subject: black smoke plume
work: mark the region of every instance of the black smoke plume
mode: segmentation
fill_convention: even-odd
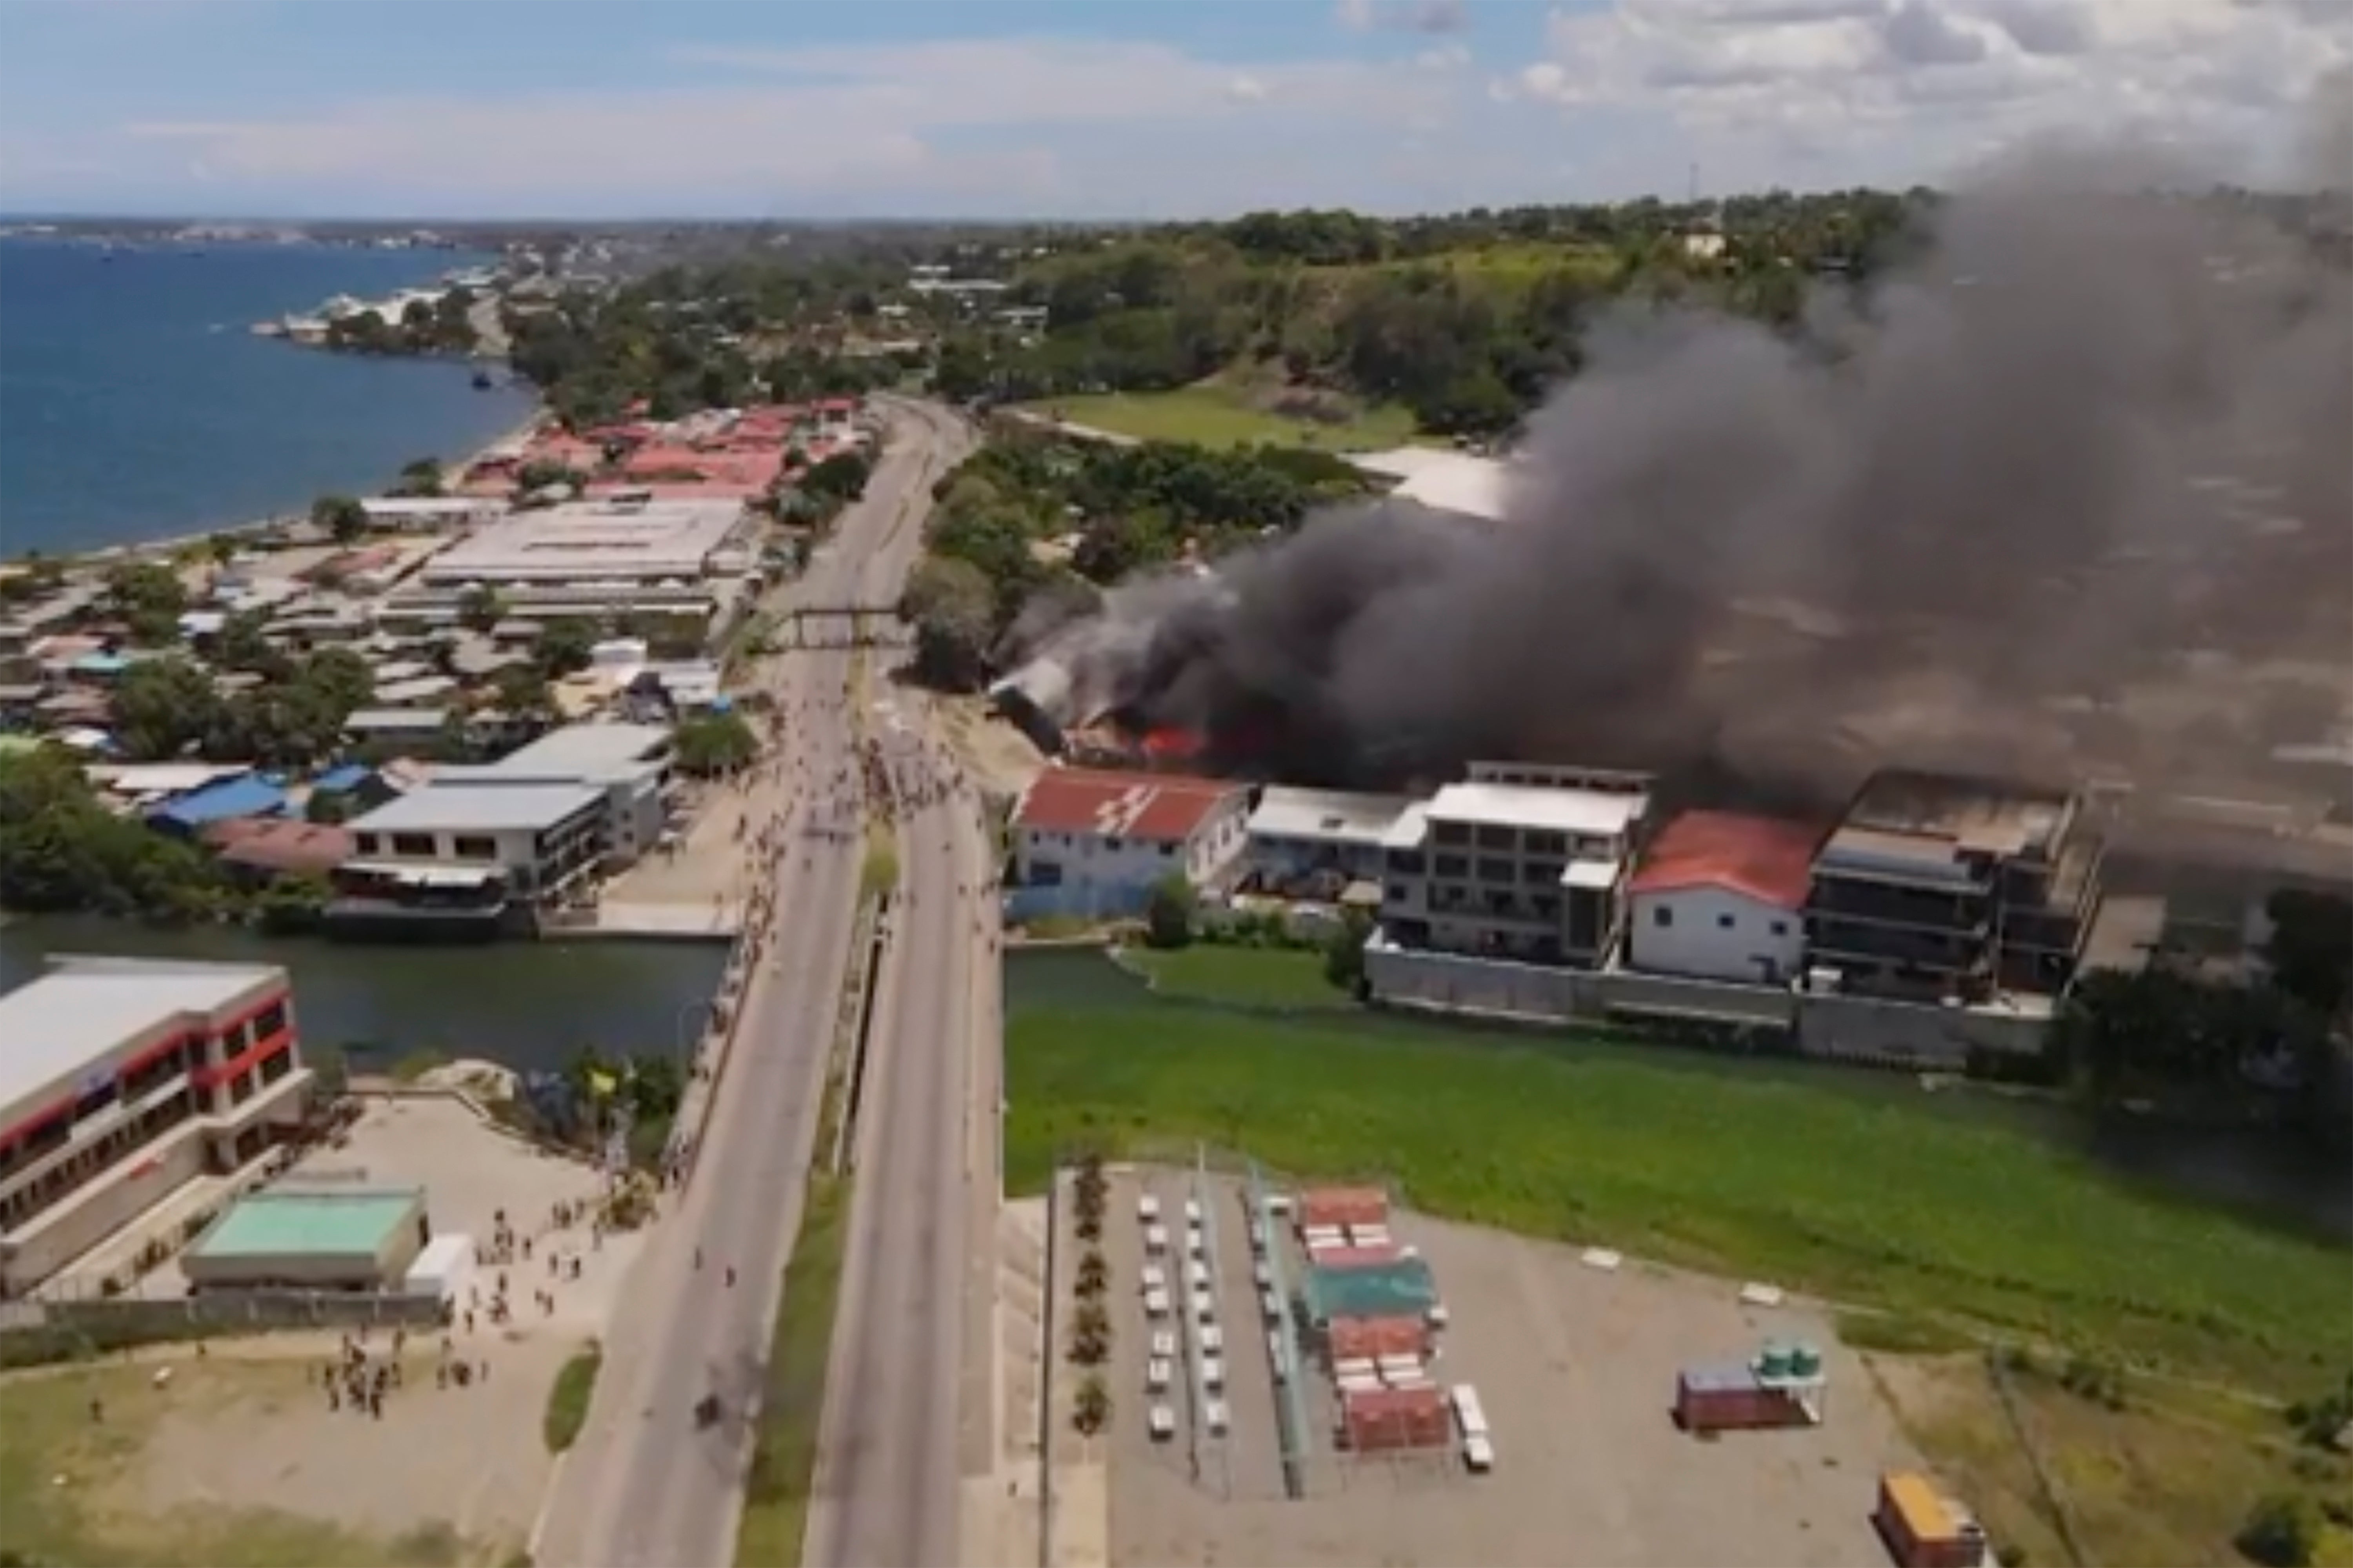
[[[2045,154],[1988,173],[1945,204],[1922,254],[1861,296],[1824,289],[1798,335],[1696,310],[1619,310],[1591,326],[1586,371],[1532,418],[1501,523],[1467,522],[1394,500],[1328,512],[1286,541],[1221,563],[1217,581],[1143,584],[1035,643],[1138,723],[1200,730],[1229,762],[1306,781],[1388,784],[1442,776],[1472,756],[1530,757],[1703,775],[1810,797],[1840,792],[1867,767],[1893,763],[2042,774],[2178,770],[2216,753],[2315,737],[2338,710],[2353,650],[2353,284],[2308,244],[2242,201],[2181,195],[2167,171],[2108,154]]]

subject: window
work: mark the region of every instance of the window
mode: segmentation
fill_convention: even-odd
[[[491,837],[460,835],[453,839],[453,848],[456,858],[470,860],[494,860],[498,858],[497,844]]]
[[[1770,922],[1769,929],[1770,934],[1776,937],[1783,937],[1788,934],[1788,921],[1777,920]]]
[[[1467,877],[1469,873],[1469,858],[1458,855],[1438,855],[1434,861],[1434,874],[1439,877],[1458,879]]]
[[[355,836],[355,849],[362,856],[371,856],[383,852],[383,847],[378,835],[372,833],[360,833]]]
[[[1557,885],[1566,870],[1566,863],[1558,860],[1529,860],[1522,864],[1523,880],[1532,885]]]
[[[1531,830],[1526,834],[1525,846],[1526,852],[1532,855],[1556,857],[1565,857],[1567,851],[1566,837],[1560,832]]]
[[[1471,830],[1466,825],[1444,822],[1436,822],[1431,825],[1431,834],[1435,842],[1443,845],[1460,847],[1468,846],[1471,841]]]
[[[435,842],[431,835],[396,833],[391,836],[393,854],[403,857],[429,858],[435,856]]]
[[[1124,848],[1124,840],[1116,836],[1104,839],[1104,848],[1107,853],[1116,854],[1121,852]]]
[[[1512,850],[1517,847],[1517,832],[1509,826],[1482,826],[1476,831],[1476,842],[1479,847],[1485,849]]]
[[[1735,926],[1735,917],[1729,913],[1722,913],[1717,916],[1717,927],[1722,930],[1732,930]]]
[[[1672,908],[1662,905],[1653,909],[1653,926],[1662,929],[1672,927],[1673,922],[1673,912]]]
[[[1170,843],[1163,843],[1158,849],[1159,856],[1163,858],[1169,858],[1174,857],[1176,850],[1175,845]]]
[[[288,1021],[286,1005],[282,1000],[272,1004],[252,1020],[254,1039],[265,1039],[270,1037],[285,1028]]]
[[[1516,880],[1514,864],[1508,859],[1482,858],[1478,861],[1478,877],[1481,881],[1509,884]]]

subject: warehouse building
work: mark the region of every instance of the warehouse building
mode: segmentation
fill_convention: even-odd
[[[233,1172],[260,1157],[302,1122],[313,1077],[301,1060],[291,991],[284,970],[267,966],[69,957],[0,999],[0,1293],[23,1295],[193,1180]]]
[[[2072,981],[2102,904],[2107,815],[2101,802],[2084,792],[2044,790],[1959,776],[1887,771],[1866,782],[1816,858],[1806,912],[1810,965],[1829,989],[1926,1001],[1980,1001],[1997,992],[2056,995]]]
[[[247,1194],[235,1201],[182,1256],[182,1268],[193,1291],[284,1289],[317,1290],[380,1291],[403,1289],[410,1268],[431,1238],[423,1188],[279,1189]]]
[[[1230,868],[1243,847],[1250,805],[1248,787],[1225,780],[1050,766],[1036,776],[1022,796],[1012,817],[1016,880],[1024,886],[1064,889],[1112,897],[1143,890],[1176,873],[1198,886],[1214,883]]]
[[[1805,965],[1805,911],[1819,831],[1804,824],[1725,812],[1694,811],[1676,816],[1647,846],[1628,885],[1629,917],[1626,963],[1630,967],[1657,973],[1771,985],[1789,984]]]
[[[740,500],[656,500],[615,497],[521,512],[487,526],[427,562],[417,574],[427,587],[461,588],[477,584],[503,591],[511,585],[691,583],[712,574],[749,572],[756,563],[745,539],[750,515]]]
[[[1649,775],[1538,765],[1473,763],[1467,783],[1452,784],[1400,815],[1384,838],[1382,926],[1398,947],[1548,964],[1595,965],[1613,952],[1623,923],[1623,885],[1650,800]]]

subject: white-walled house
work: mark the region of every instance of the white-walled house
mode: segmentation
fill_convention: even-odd
[[[1050,766],[1032,780],[1013,816],[1015,879],[1022,886],[1073,888],[1105,893],[1149,887],[1176,871],[1198,886],[1215,882],[1244,847],[1250,801],[1248,786],[1223,780]]]
[[[1820,831],[1804,824],[1728,812],[1687,812],[1670,822],[1645,850],[1630,885],[1627,961],[1630,968],[1666,974],[1750,984],[1784,984],[1795,979],[1804,968],[1806,947],[1805,909]]]

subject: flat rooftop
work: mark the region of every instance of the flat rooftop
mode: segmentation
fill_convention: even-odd
[[[1475,783],[1450,784],[1440,789],[1425,808],[1430,821],[1608,837],[1623,833],[1645,810],[1649,798],[1643,794]]]
[[[236,1200],[219,1220],[189,1248],[193,1258],[215,1259],[281,1257],[289,1255],[374,1255],[390,1232],[409,1220],[421,1205],[421,1189],[282,1190],[251,1193]]]
[[[0,996],[0,1108],[11,1107],[74,1076],[127,1041],[184,1014],[213,1015],[263,987],[286,985],[286,973],[276,966],[69,956],[54,959],[49,972]]]
[[[725,544],[746,515],[740,499],[718,500],[661,500],[639,504],[575,503],[516,514],[491,524],[426,563],[419,576],[434,585],[477,581],[491,585],[533,582],[586,583],[676,578],[689,582],[703,574],[707,558]]]
[[[2066,792],[1984,779],[1892,770],[1873,776],[1851,804],[1840,826],[1845,829],[1947,840],[1959,849],[1993,853],[2007,858],[2031,851],[2049,855],[2073,804]]]
[[[488,766],[492,769],[514,774],[571,773],[585,774],[637,764],[670,742],[670,731],[661,726],[620,722],[587,722],[563,726],[545,734]]]
[[[1262,790],[1258,806],[1248,820],[1248,831],[1251,836],[1327,841],[1377,846],[1414,802],[1409,796],[1315,790],[1271,785]]]
[[[437,779],[344,825],[355,833],[490,833],[512,830],[543,830],[562,823],[584,809],[601,807],[604,792],[584,784],[552,783],[446,783]]]

